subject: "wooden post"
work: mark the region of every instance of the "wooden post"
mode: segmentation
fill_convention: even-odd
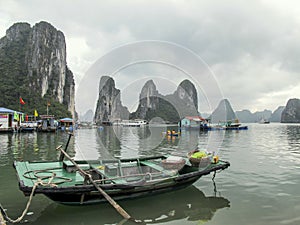
[[[87,173],[79,167],[77,163],[62,149],[62,146],[60,146],[56,148],[56,149],[61,151],[73,164],[78,170],[81,174],[88,178],[90,181],[95,187],[106,199],[119,213],[120,214],[126,219],[131,219],[131,216],[116,202],[101,188],[95,183],[90,174]]]

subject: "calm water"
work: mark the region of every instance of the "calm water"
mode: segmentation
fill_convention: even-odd
[[[200,133],[196,131],[183,131],[181,138],[166,139],[161,133],[166,127],[128,128],[116,128],[106,127],[101,131],[95,129],[91,130],[77,130],[68,148],[69,153],[77,159],[109,158],[113,157],[122,158],[169,153],[184,155],[189,151],[196,148],[207,148],[212,151],[216,151],[223,159],[230,161],[231,166],[217,175],[214,183],[211,175],[202,178],[192,186],[183,190],[165,194],[133,200],[126,200],[118,203],[133,217],[143,221],[147,224],[175,224],[258,225],[272,225],[276,224],[291,225],[300,225],[300,125],[274,124],[249,124],[249,130],[238,131],[215,131]],[[27,198],[18,189],[16,176],[12,165],[14,160],[54,160],[59,156],[55,149],[59,145],[65,146],[68,136],[64,133],[59,132],[55,134],[32,133],[6,134],[0,134],[0,202],[7,211],[8,215],[14,219],[20,216],[27,202]],[[43,196],[37,195],[33,199],[30,209],[30,214],[25,217],[27,224],[43,225],[48,224],[67,225],[122,224],[122,217],[108,204],[78,207],[60,205],[55,203]],[[128,221],[124,224],[133,224]]]

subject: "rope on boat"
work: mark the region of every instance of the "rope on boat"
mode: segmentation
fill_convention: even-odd
[[[48,168],[50,169],[38,170],[31,170],[24,173],[23,176],[24,177],[28,179],[35,180],[33,179],[38,179],[42,180],[49,179],[47,183],[43,182],[45,183],[41,184],[42,186],[44,184],[52,186],[56,186],[63,183],[67,182],[71,182],[73,180],[70,178],[59,176],[57,176],[55,172],[51,172],[51,170],[54,170],[58,168]],[[52,175],[45,176],[39,175],[37,175],[41,173],[49,173]],[[54,178],[57,179],[61,179],[61,181],[52,182]],[[33,173],[34,177],[29,176],[30,173]]]
[[[39,185],[44,186],[49,186],[54,187],[58,185],[54,182],[52,182],[56,175],[54,172],[51,177],[47,176],[46,178],[49,178],[48,182],[44,182],[41,180],[45,179],[45,177],[41,178],[37,178],[37,180],[34,184],[32,188],[31,193],[29,197],[28,201],[24,210],[20,217],[19,217],[16,219],[15,220],[10,218],[7,214],[3,208],[1,204],[0,205],[0,210],[4,217],[6,221],[10,222],[11,223],[18,223],[23,220],[23,219],[27,213],[31,204],[34,194],[34,193],[36,189]],[[36,179],[34,178],[29,178],[32,179]],[[29,171],[32,172],[34,171]]]

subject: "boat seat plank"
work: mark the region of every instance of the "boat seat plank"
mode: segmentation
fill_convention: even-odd
[[[160,172],[164,171],[164,168],[161,166],[157,164],[147,161],[140,161],[140,164],[146,166],[151,167],[149,168],[155,169],[155,170]]]

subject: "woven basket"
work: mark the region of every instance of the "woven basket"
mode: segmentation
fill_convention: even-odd
[[[182,159],[179,161],[168,161],[165,159],[163,160],[162,161],[162,165],[164,169],[171,169],[169,170],[174,169],[179,170],[183,168],[186,162],[184,159]]]
[[[189,160],[192,165],[192,166],[197,167],[202,167],[200,168],[206,167],[211,164],[211,158],[208,156],[200,158],[196,158],[190,157],[196,152],[198,152],[198,150],[195,150],[190,152],[189,151],[188,156]]]

